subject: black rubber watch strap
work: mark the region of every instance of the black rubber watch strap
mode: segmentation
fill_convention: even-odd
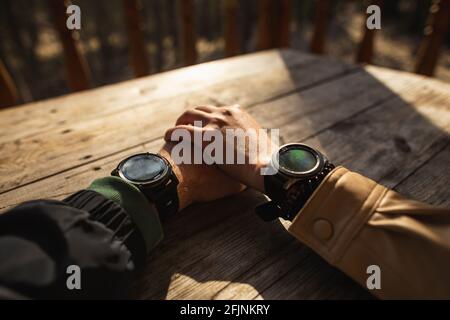
[[[172,181],[169,186],[166,187],[161,193],[157,195],[155,202],[155,206],[156,206],[160,216],[160,219],[163,221],[172,215],[178,212],[179,206],[179,202],[177,188],[177,184]]]
[[[147,188],[140,187],[140,189],[149,200],[149,201],[155,205],[158,211],[161,220],[164,221],[170,216],[178,212],[179,206],[178,192],[177,190],[178,180],[173,172],[171,172],[170,177],[166,184],[157,188]]]

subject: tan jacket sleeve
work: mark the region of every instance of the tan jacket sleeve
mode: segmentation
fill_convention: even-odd
[[[367,289],[368,269],[372,264],[380,267],[380,288],[369,291],[380,298],[450,298],[450,209],[438,208],[415,201],[405,199],[397,193],[359,174],[349,171],[341,166],[329,174],[296,217],[288,228],[293,235],[314,250],[330,263],[340,269]]]

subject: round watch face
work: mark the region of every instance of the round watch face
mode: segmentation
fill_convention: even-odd
[[[156,181],[163,177],[168,171],[168,166],[166,162],[159,156],[152,154],[139,154],[131,157],[125,160],[120,166],[119,170],[119,174],[124,178],[132,182],[137,183],[146,183]]]
[[[281,147],[278,152],[276,156],[276,160],[278,165],[279,170],[284,173],[295,176],[303,176],[313,174],[318,170],[323,163],[323,157],[317,151],[310,147],[302,144],[290,144]]]

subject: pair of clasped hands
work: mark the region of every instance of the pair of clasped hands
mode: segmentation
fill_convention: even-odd
[[[180,205],[180,210],[194,203],[207,202],[231,195],[241,191],[247,186],[255,189],[264,192],[264,180],[260,170],[267,165],[275,148],[271,143],[267,134],[260,126],[255,119],[237,105],[220,107],[212,106],[199,106],[185,112],[178,118],[174,127],[168,129],[165,134],[165,144],[159,153],[170,162],[179,181],[178,190]],[[225,138],[225,129],[255,130],[258,134],[247,139],[260,139],[259,135],[265,135],[264,141],[269,141],[269,146],[264,154],[258,154],[256,161],[245,161],[245,164],[175,164],[171,156],[171,150],[178,141],[173,141],[172,133],[178,129],[184,129],[188,131],[194,145],[194,133],[204,133],[209,130],[219,130]],[[234,149],[233,152],[241,152],[248,153],[248,149],[238,150]],[[195,121],[201,121],[202,127],[194,126]],[[205,148],[204,145],[193,147]],[[224,140],[224,144],[229,143]],[[246,153],[245,158],[248,158]]]

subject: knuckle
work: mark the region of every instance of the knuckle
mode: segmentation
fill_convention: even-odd
[[[216,116],[214,119],[214,123],[219,126],[219,127],[224,126],[228,123],[227,122],[226,118],[225,118],[221,116]]]
[[[235,111],[230,107],[223,107],[222,110],[222,114],[226,116],[233,116]]]

